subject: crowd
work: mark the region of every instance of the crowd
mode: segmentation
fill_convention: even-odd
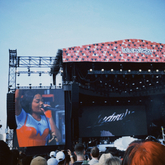
[[[21,152],[20,154],[18,150],[10,150],[8,146],[4,141],[0,140],[0,165],[164,165],[165,163],[165,146],[160,143],[156,141],[148,140],[137,140],[130,143],[123,156],[121,157],[116,156],[109,152],[110,153],[102,153],[100,152],[98,147],[96,146],[92,147],[88,158],[84,155],[86,155],[86,151],[84,145],[81,143],[77,143],[74,147],[74,152],[72,152],[68,149],[69,150],[51,151],[48,155],[44,155],[28,156],[22,153]]]

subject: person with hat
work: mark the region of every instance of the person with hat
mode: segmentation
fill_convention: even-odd
[[[56,158],[56,152],[55,151],[51,151],[50,153],[50,157],[47,161],[47,164],[50,165],[57,165],[58,163],[57,159]]]
[[[58,162],[58,165],[65,165],[65,156],[64,152],[60,151],[58,153],[57,151],[56,158]]]

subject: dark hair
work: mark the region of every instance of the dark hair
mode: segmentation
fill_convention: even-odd
[[[27,113],[31,113],[32,109],[31,110],[32,104],[32,100],[33,102],[34,97],[36,94],[40,94],[42,96],[41,90],[33,89],[35,90],[31,89],[33,90],[21,90],[21,97],[20,102],[22,107]]]
[[[164,165],[165,163],[165,155],[164,157],[165,150],[165,146],[159,143],[151,141],[143,141],[145,142],[133,143],[135,144],[130,144],[126,151],[127,153],[128,154],[124,155],[122,165],[134,165],[138,164],[143,165],[156,165],[154,164]],[[129,149],[129,153],[128,151]]]
[[[99,151],[98,147],[93,147],[91,150],[91,155],[94,157],[99,157]]]
[[[85,150],[84,145],[81,143],[77,143],[74,148],[75,151],[77,155],[83,155]]]

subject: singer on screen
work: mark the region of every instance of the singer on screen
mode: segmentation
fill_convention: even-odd
[[[42,96],[39,92],[40,91],[33,90],[29,90],[21,94],[21,91],[17,89],[15,92],[15,114],[17,126],[17,136],[19,147],[41,146],[47,145],[50,141],[55,140],[56,142],[60,142],[61,140],[61,134],[59,130],[55,124],[54,119],[53,119],[51,110],[49,110],[49,105],[43,103]]]

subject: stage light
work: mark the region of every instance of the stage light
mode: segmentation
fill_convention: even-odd
[[[140,70],[139,68],[139,72],[142,72],[141,68]]]
[[[104,70],[105,69],[101,69],[102,73]]]
[[[146,80],[146,82],[149,82],[149,80]]]
[[[143,82],[140,81],[139,83],[141,84]]]
[[[148,84],[151,85],[151,84],[152,83]]]
[[[135,83],[132,83],[132,85],[135,85]]]
[[[104,103],[107,103],[107,101],[104,101]]]
[[[92,72],[92,69],[88,70],[91,72]]]
[[[156,83],[159,83],[159,81],[156,81]]]
[[[131,72],[130,68],[128,71],[129,72]]]
[[[148,72],[151,72],[150,68],[149,70],[148,68]]]
[[[136,89],[139,89],[137,86]]]
[[[95,101],[92,101],[92,103],[95,103]]]
[[[111,73],[112,72],[115,70],[111,69]]]
[[[122,69],[120,69],[120,72],[122,72]]]
[[[159,78],[159,76],[156,76],[156,78]]]
[[[156,72],[159,72],[158,68],[157,70],[156,68]]]

